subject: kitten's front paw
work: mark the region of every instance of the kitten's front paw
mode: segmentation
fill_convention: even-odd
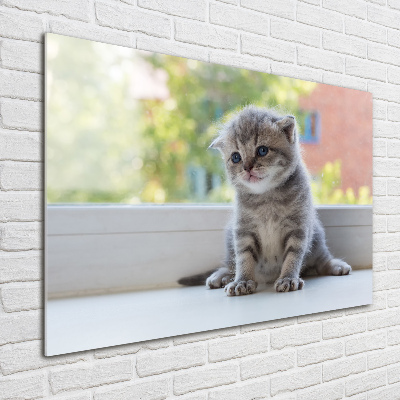
[[[257,287],[257,282],[256,282],[252,280],[246,280],[248,281],[241,280],[243,281],[236,281],[232,282],[225,286],[225,292],[226,292],[228,296],[237,296],[251,294],[255,292]]]
[[[304,281],[300,278],[294,278],[284,277],[286,278],[278,279],[275,283],[275,288],[277,292],[284,292],[300,290],[302,289],[304,285]]]

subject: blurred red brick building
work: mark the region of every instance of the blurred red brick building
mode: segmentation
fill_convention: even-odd
[[[353,188],[357,194],[359,186],[369,186],[372,194],[372,97],[371,93],[322,84],[318,84],[314,91],[308,96],[300,99],[300,108],[311,113],[308,122],[308,130],[312,129],[313,137],[303,138],[303,155],[309,171],[314,175],[318,175],[328,161],[342,160],[342,189]]]

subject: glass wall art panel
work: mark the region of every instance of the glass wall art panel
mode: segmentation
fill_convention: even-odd
[[[46,33],[45,117],[45,355],[49,356],[208,331],[370,304],[372,300],[372,95],[366,92],[212,63]]]

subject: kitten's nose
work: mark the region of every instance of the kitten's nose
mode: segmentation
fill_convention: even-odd
[[[248,172],[250,172],[252,170],[253,166],[253,164],[251,163],[247,163],[245,164],[244,165],[244,170]]]

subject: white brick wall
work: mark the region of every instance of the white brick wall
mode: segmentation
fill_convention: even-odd
[[[118,0],[39,0],[35,2],[22,0],[5,0],[0,3],[0,399],[119,400],[160,400],[164,399],[201,400],[272,398],[279,400],[342,399],[350,396],[356,400],[381,400],[398,398],[400,391],[400,45],[400,2],[396,0]],[[49,358],[43,357],[42,282],[43,277],[41,224],[42,190],[43,32],[51,32],[215,62],[370,91],[374,100],[374,305],[259,324]]]

